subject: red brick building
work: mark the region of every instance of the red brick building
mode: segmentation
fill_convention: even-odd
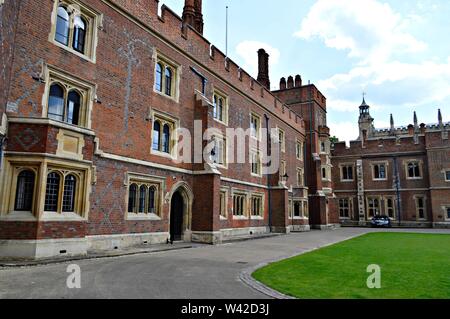
[[[84,254],[90,249],[111,249],[140,244],[164,243],[170,239],[216,244],[234,237],[276,232],[305,231],[310,229],[309,210],[313,226],[322,227],[339,221],[330,214],[331,183],[328,175],[321,179],[321,168],[331,169],[324,96],[313,86],[290,85],[285,91],[269,92],[269,58],[263,49],[259,51],[260,72],[257,81],[203,38],[202,0],[186,0],[182,18],[165,6],[158,11],[158,0],[41,0],[2,0],[0,4],[1,46],[0,101],[2,146],[0,188],[0,257],[42,258],[47,256]],[[264,175],[261,151],[265,128],[276,129],[276,134],[268,133],[269,141],[277,140],[281,170]],[[234,143],[224,133],[227,128],[240,128],[251,131],[239,153],[248,153],[246,162],[236,163],[228,157]],[[200,137],[210,128],[216,128],[219,133],[204,140]],[[208,162],[202,155],[209,142],[213,143]],[[186,144],[193,152],[178,153],[180,144]],[[186,141],[180,129],[189,132],[195,139]],[[272,147],[268,155],[276,154]],[[180,155],[190,161],[180,161]]]
[[[420,124],[414,112],[414,123],[404,127],[395,127],[392,116],[390,129],[377,130],[374,126],[374,120],[370,115],[370,108],[364,100],[360,107],[359,130],[359,139],[350,142],[350,148],[344,142],[336,143],[332,151],[332,176],[335,192],[337,196],[336,205],[343,225],[367,225],[374,215],[382,215],[389,216],[394,226],[449,228],[450,224],[450,143],[449,139],[450,123],[443,123],[440,110],[438,116],[438,124],[428,125]]]

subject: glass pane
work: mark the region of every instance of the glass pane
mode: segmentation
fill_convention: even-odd
[[[17,179],[17,183],[15,205],[15,211],[31,211],[32,209],[33,196],[34,192],[35,176],[34,172],[28,170],[20,173]]]
[[[45,202],[45,206],[44,210],[48,212],[57,212],[58,208],[59,189],[60,185],[60,175],[54,172],[55,173],[52,173],[48,174],[47,180],[46,191]]]
[[[155,195],[156,191],[154,187],[151,187],[149,190],[149,203],[148,212],[151,213],[156,213],[155,208]]]
[[[63,88],[59,85],[57,84],[53,84],[50,88],[49,98],[48,103],[48,117],[59,121],[63,121],[64,117],[64,92]]]
[[[56,29],[55,40],[60,43],[66,45],[68,45],[69,35],[69,16],[65,8],[63,7],[59,7],[58,10]]]
[[[153,137],[153,150],[159,151],[160,149],[160,135],[161,127],[160,122],[156,121],[154,124]]]
[[[85,46],[86,28],[86,24],[83,19],[79,16],[76,16],[74,20],[74,25],[73,44],[73,49],[81,53],[84,53]]]
[[[64,185],[63,202],[63,212],[74,212],[75,204],[76,184],[76,180],[75,176],[71,175],[68,175],[65,179]]]
[[[79,94],[75,91],[71,91],[68,96],[67,115],[67,120],[66,118],[67,123],[75,125],[79,125],[79,114],[80,110],[81,98]]]
[[[166,73],[165,71],[166,79],[166,95],[171,96],[172,94],[172,72],[170,68],[166,68]]]
[[[132,184],[129,189],[129,195],[128,208],[128,212],[130,213],[134,213],[135,211],[136,206],[137,190],[137,185],[133,184]]]
[[[158,92],[162,92],[162,65],[158,63],[157,62],[156,69],[155,84],[155,88]]]
[[[168,153],[170,152],[170,129],[168,125],[164,125],[163,134],[163,152]]]
[[[144,213],[145,211],[145,206],[147,191],[145,186],[141,186],[140,188],[139,201],[139,213]]]

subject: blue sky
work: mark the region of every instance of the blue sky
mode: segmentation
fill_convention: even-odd
[[[358,109],[364,92],[377,128],[389,127],[389,114],[393,113],[396,125],[407,125],[413,122],[413,110],[417,111],[420,123],[437,123],[437,108],[442,110],[445,121],[450,121],[450,49],[448,17],[450,13],[450,0],[285,0],[281,1],[265,0],[202,0],[205,20],[205,38],[225,52],[225,7],[229,5],[229,56],[256,78],[257,50],[263,46],[271,55],[271,80],[273,89],[277,88],[280,77],[301,74],[305,84],[310,80],[328,97],[328,122],[333,134],[344,140],[357,138],[357,127]],[[185,0],[161,0],[160,4],[165,4],[181,15]]]

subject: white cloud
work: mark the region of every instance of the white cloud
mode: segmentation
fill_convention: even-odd
[[[243,68],[252,75],[256,76],[258,69],[258,60],[257,51],[263,47],[270,56],[270,65],[274,66],[279,63],[280,55],[280,51],[266,43],[255,41],[243,41],[237,45],[236,50],[237,54],[243,59],[244,63]]]
[[[307,40],[317,37],[322,40],[328,47],[340,50],[348,50],[350,57],[357,58],[361,64],[379,64],[389,59],[394,53],[405,52],[418,52],[427,49],[426,44],[416,39],[411,35],[404,31],[404,27],[406,19],[394,12],[389,5],[375,0],[318,0],[312,7],[307,16],[302,22],[301,29],[294,35]]]
[[[318,82],[318,86],[327,97],[327,104],[330,111],[355,113],[360,102],[362,92],[366,91],[369,97],[368,101],[373,112],[383,110],[387,118],[376,119],[376,127],[385,126],[389,113],[396,113],[399,109],[427,107],[435,105],[444,109],[445,105],[439,105],[450,100],[450,57],[446,60],[439,59],[427,51],[427,44],[417,39],[407,31],[409,27],[425,22],[424,16],[416,13],[406,13],[402,15],[394,11],[390,5],[377,0],[317,0],[301,24],[301,28],[295,35],[305,40],[319,39],[328,47],[338,50],[346,50],[353,65],[348,71],[337,74]],[[346,140],[354,139],[358,134],[357,122],[344,121],[331,124],[332,134]],[[418,58],[427,52],[429,58],[421,60]],[[411,53],[422,53],[415,56]]]
[[[332,137],[333,136],[337,136],[338,137],[340,141],[352,141],[357,139],[359,135],[359,131],[357,125],[356,127],[354,122],[350,122],[346,121],[344,122],[330,123],[328,124],[330,128]]]

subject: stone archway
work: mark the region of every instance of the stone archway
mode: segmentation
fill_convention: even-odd
[[[169,230],[172,234],[174,232],[176,236],[175,240],[191,241],[192,237],[192,208],[194,196],[190,186],[185,182],[179,182],[173,186],[171,192],[168,193],[166,197],[170,205],[169,224]]]

